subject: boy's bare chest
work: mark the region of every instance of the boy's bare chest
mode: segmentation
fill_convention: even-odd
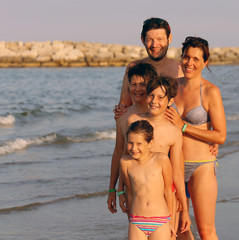
[[[154,126],[154,140],[152,148],[153,153],[154,152],[162,152],[166,154],[168,154],[170,148],[172,144],[172,138],[170,137],[170,133],[167,128],[157,127]]]

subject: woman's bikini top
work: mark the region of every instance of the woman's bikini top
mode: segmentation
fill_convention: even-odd
[[[185,118],[180,117],[185,121],[192,125],[200,125],[205,123],[210,122],[210,118],[209,115],[205,109],[202,104],[202,83],[200,86],[200,95],[201,105],[198,106],[192,109],[186,114]],[[177,110],[178,114],[179,112],[175,103],[174,104],[173,102],[172,107]]]

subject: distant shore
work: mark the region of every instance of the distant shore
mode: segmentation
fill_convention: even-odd
[[[6,42],[2,41],[0,44],[0,68],[16,67],[97,67],[120,66],[125,66],[132,61],[146,57],[147,54],[143,46],[112,44],[108,44],[84,42],[62,41],[30,42]],[[239,64],[239,47],[222,47],[224,48],[215,47],[210,49],[210,65]],[[168,57],[180,61],[181,48],[169,47],[168,52]]]

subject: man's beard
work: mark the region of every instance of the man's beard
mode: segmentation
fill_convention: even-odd
[[[168,48],[168,46],[167,44],[164,48],[163,46],[163,50],[162,48],[158,56],[154,57],[147,49],[147,51],[149,58],[155,61],[160,61],[166,56]]]

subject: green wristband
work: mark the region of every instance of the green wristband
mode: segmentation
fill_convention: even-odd
[[[125,193],[124,191],[120,191],[120,193],[119,191],[117,195],[119,196]]]
[[[108,191],[109,193],[112,192],[116,192],[116,189],[109,189]]]
[[[184,133],[186,129],[187,125],[186,123],[185,123],[182,128],[182,132]]]

